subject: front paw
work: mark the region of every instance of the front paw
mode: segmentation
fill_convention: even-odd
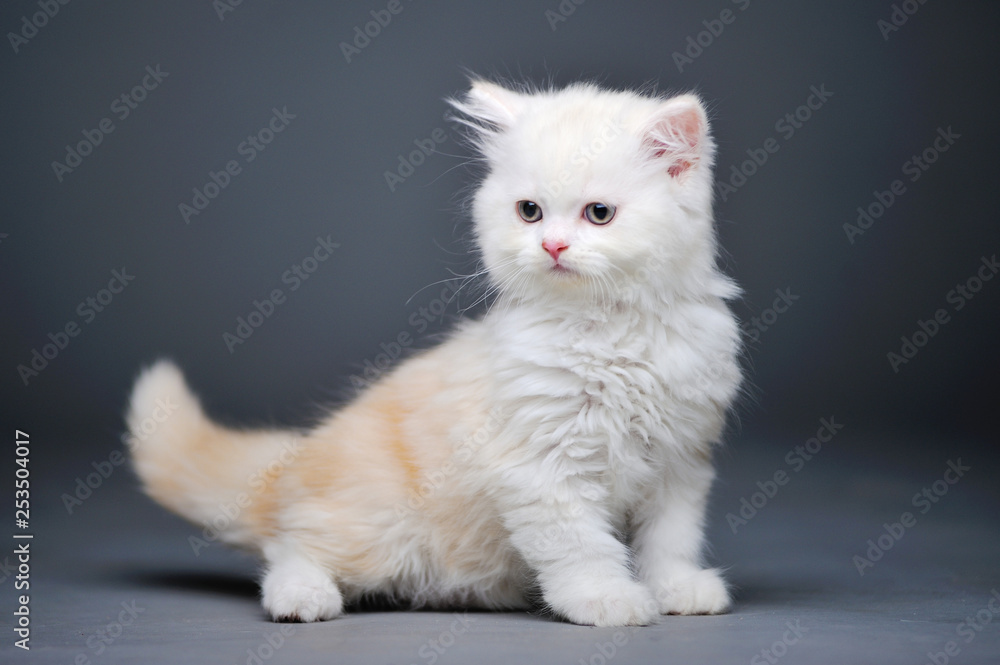
[[[305,577],[281,576],[282,577],[265,579],[262,588],[262,605],[275,621],[309,622],[330,620],[340,615],[343,610],[342,597],[334,581],[314,576],[310,578]]]
[[[606,627],[632,625],[647,625],[653,622],[659,614],[656,601],[645,586],[626,579],[612,579],[598,582],[573,583],[572,588],[562,589],[555,593],[546,594],[547,599],[555,610],[573,623]]]
[[[662,581],[653,585],[656,595],[660,612],[664,614],[690,615],[695,614],[718,614],[727,611],[731,603],[729,593],[725,583],[717,571],[713,569],[703,570],[684,570],[668,576]]]

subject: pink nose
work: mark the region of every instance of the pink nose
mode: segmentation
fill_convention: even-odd
[[[543,249],[548,252],[555,261],[558,261],[560,253],[565,250],[568,249],[569,245],[561,240],[555,240],[547,239],[542,242]]]

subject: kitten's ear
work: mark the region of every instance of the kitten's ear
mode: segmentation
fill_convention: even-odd
[[[644,144],[649,147],[654,158],[664,160],[668,174],[676,178],[693,168],[697,168],[709,149],[708,126],[707,115],[699,98],[691,93],[671,98],[661,103],[646,127],[644,134]]]
[[[469,91],[462,100],[452,100],[451,104],[459,111],[480,125],[491,125],[501,130],[507,129],[514,123],[524,107],[524,96],[520,93],[504,88],[496,84],[483,80],[474,80]]]

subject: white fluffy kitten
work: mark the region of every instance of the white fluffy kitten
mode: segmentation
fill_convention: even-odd
[[[225,429],[207,419],[176,368],[164,361],[145,371],[135,387],[127,422],[137,439],[133,461],[149,495],[229,542],[256,550],[266,560],[262,604],[275,620],[324,620],[341,615],[344,603],[369,594],[386,594],[411,606],[525,608],[538,598],[556,614],[575,623],[608,626],[647,624],[663,613],[719,613],[730,604],[727,590],[717,571],[701,568],[705,503],[713,477],[711,454],[740,381],[737,324],[724,303],[737,289],[716,267],[716,244],[711,215],[713,146],[703,105],[692,95],[662,98],[577,84],[560,90],[516,91],[478,80],[464,98],[453,102],[489,169],[474,198],[475,234],[496,300],[483,319],[463,323],[443,344],[409,359],[308,433]],[[156,431],[145,431],[160,399],[181,405]]]

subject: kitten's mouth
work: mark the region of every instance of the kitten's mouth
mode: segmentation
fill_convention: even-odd
[[[550,272],[561,274],[576,274],[576,271],[566,266],[556,262],[550,267]]]

